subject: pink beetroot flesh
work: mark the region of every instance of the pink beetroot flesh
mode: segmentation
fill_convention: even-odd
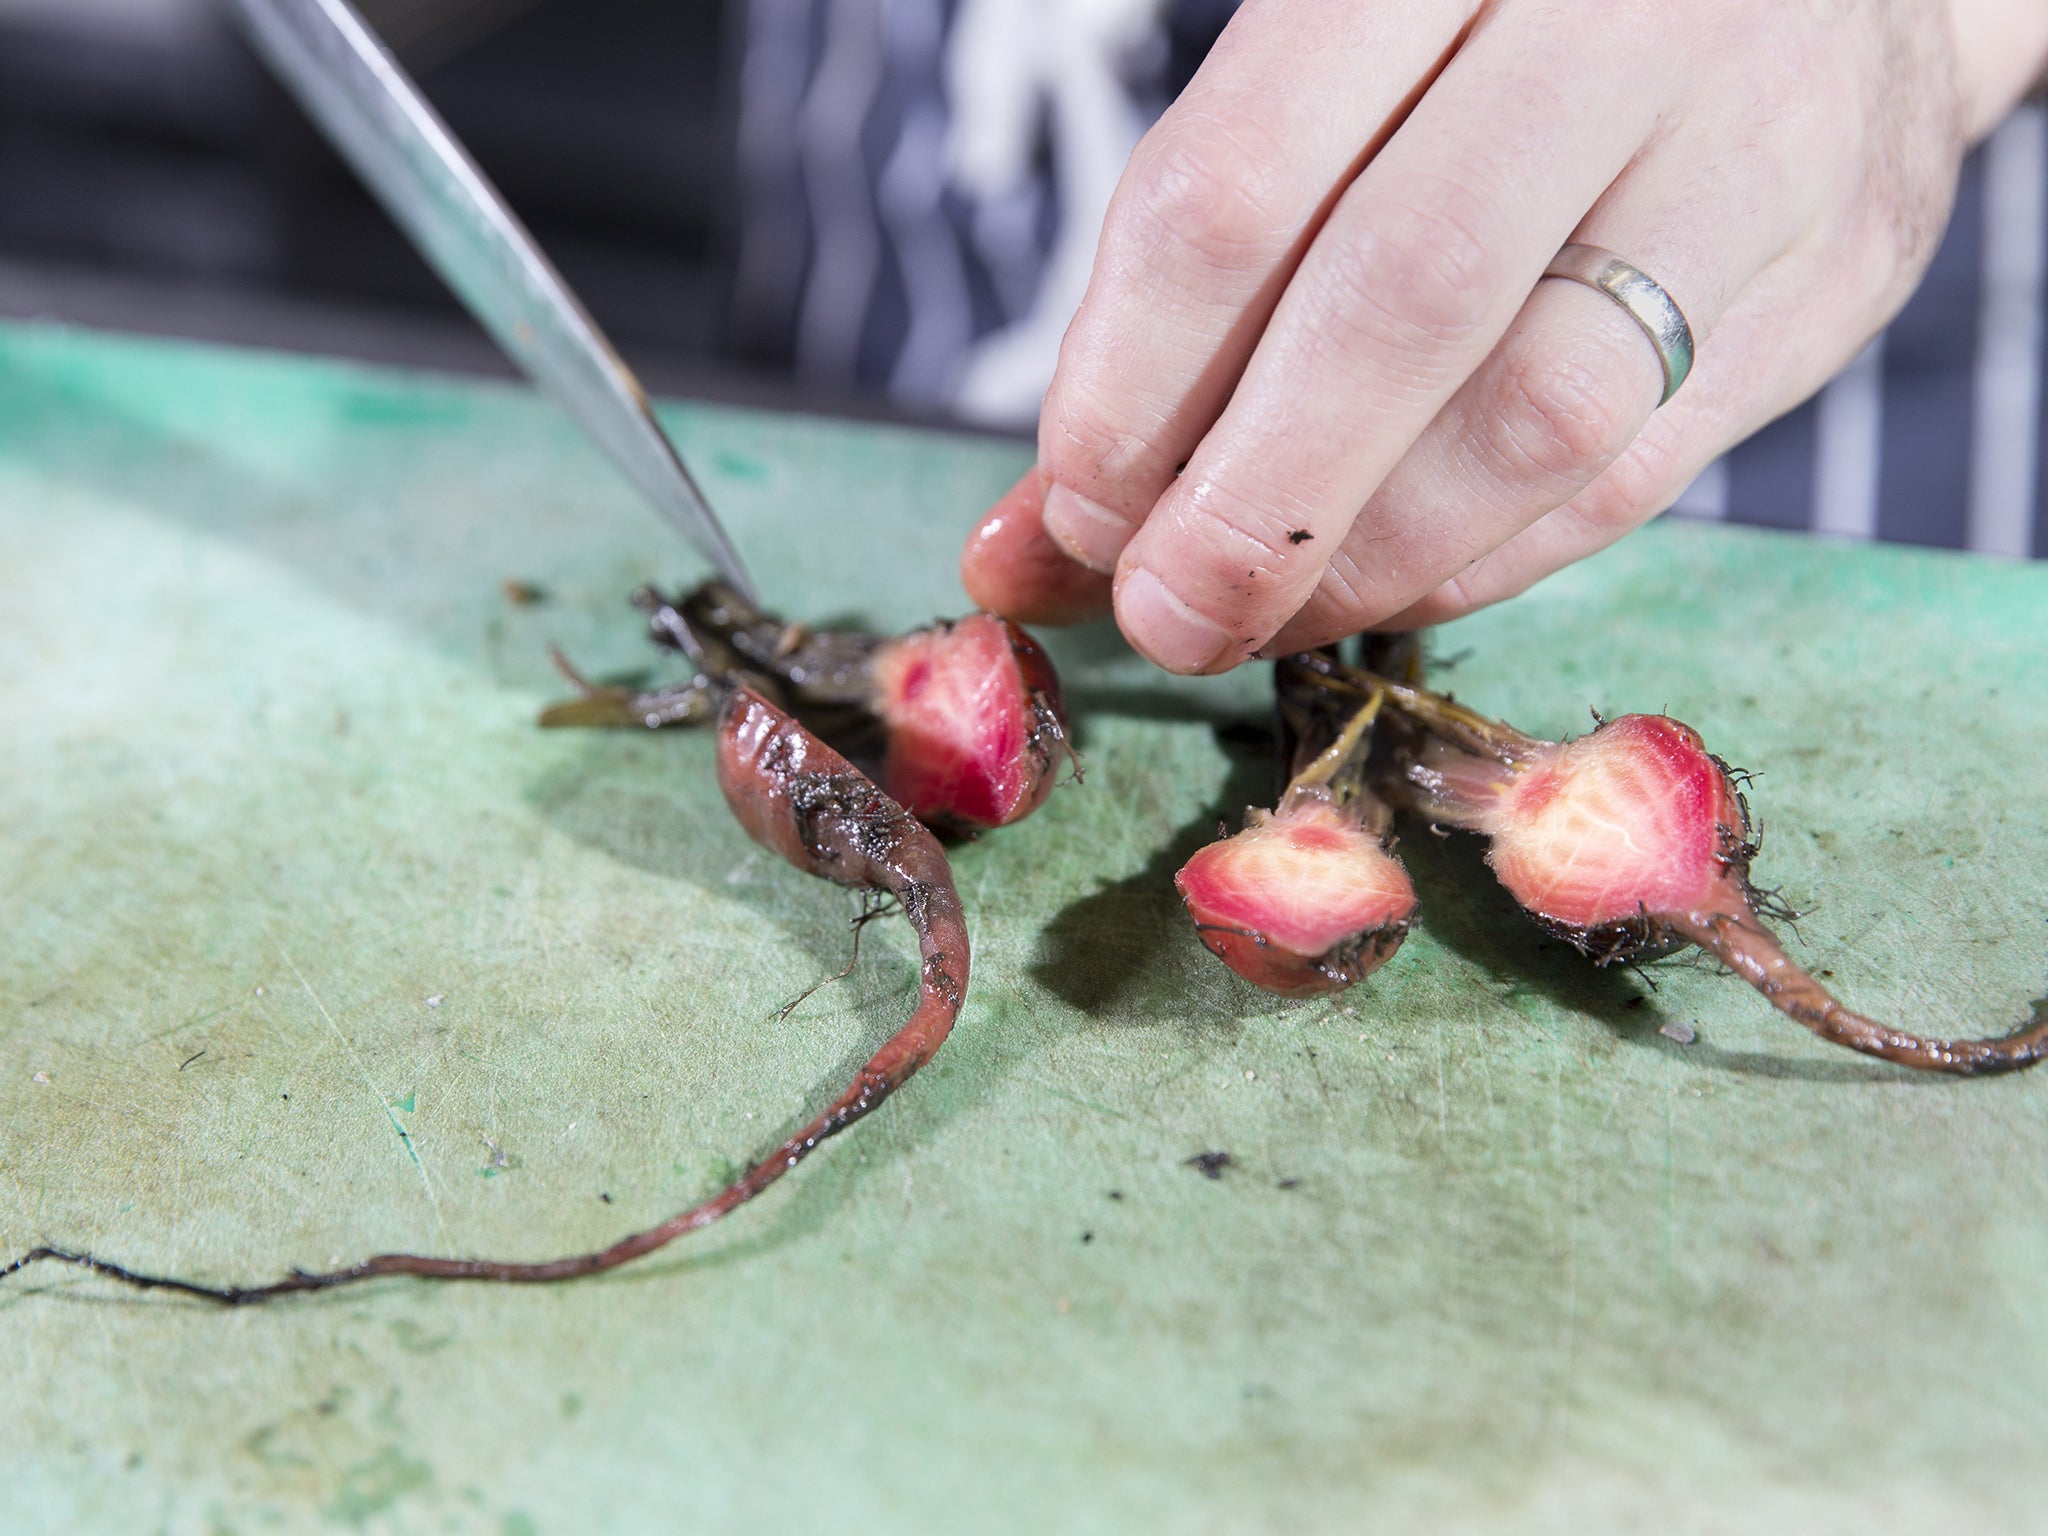
[[[1198,850],[1176,876],[1176,884],[1206,946],[1238,974],[1260,987],[1285,995],[1303,996],[1335,990],[1368,975],[1396,949],[1417,904],[1411,881],[1399,862],[1355,818],[1324,801],[1303,798],[1275,812],[1253,812],[1244,831]]]
[[[1686,912],[1725,905],[1731,847],[1740,843],[1744,818],[1725,771],[1691,728],[1665,717],[1629,715],[1607,723],[1585,738],[1543,746],[1525,768],[1498,785],[1497,798],[1474,818],[1475,827],[1492,835],[1490,863],[1503,884],[1522,906],[1551,923],[1587,931],[1649,914]]]
[[[984,613],[908,635],[884,647],[874,659],[875,709],[887,728],[888,744],[881,774],[882,787],[923,821],[965,830],[1001,826],[1027,815],[1046,799],[1066,750],[1055,676],[1033,640],[1005,620]]]
[[[1564,744],[1539,741],[1423,690],[1389,685],[1390,698],[1434,738],[1416,744],[1389,789],[1432,822],[1485,832],[1493,839],[1488,858],[1505,887],[1526,910],[1603,964],[1633,958],[1675,942],[1697,944],[1799,1023],[1824,1039],[1904,1065],[1965,1075],[2019,1070],[2048,1056],[2048,1010],[2039,1010],[2031,1025],[2003,1038],[1949,1039],[1914,1033],[1867,1018],[1842,1005],[1819,979],[1790,957],[1760,917],[1748,876],[1753,854],[1747,811],[1726,767],[1690,728],[1666,717],[1628,716],[1603,724],[1589,736]]]

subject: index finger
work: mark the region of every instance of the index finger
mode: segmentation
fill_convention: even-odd
[[[1107,212],[1086,295],[1065,336],[1040,419],[1039,460],[1052,481],[1046,526],[1073,557],[1104,573],[1222,409],[1294,269],[1335,200],[1454,50],[1478,0],[1406,0],[1400,5],[1357,5],[1328,0],[1247,0],[1187,89],[1139,144]]]

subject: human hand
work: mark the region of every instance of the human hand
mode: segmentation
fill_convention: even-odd
[[[1110,608],[1134,647],[1170,672],[1222,672],[1259,651],[1291,652],[1367,628],[1431,624],[1504,598],[1610,542],[1663,508],[1718,454],[1820,387],[1897,311],[1932,256],[1965,148],[2009,109],[2048,57],[2048,8],[2025,0],[1606,0],[1246,1],[1196,79],[1137,149],[1108,213],[1088,294],[1068,332],[1040,420],[1039,461],[969,541],[962,572],[977,602],[1028,621],[1061,622]],[[1698,352],[1691,378],[1662,410],[1658,356],[1626,310],[1591,288],[1539,277],[1568,240],[1610,248],[1658,280],[1688,317]]]

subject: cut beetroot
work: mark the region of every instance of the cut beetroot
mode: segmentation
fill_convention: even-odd
[[[1924,1036],[1872,1021],[1842,1006],[1819,980],[1790,958],[1758,912],[1766,903],[1749,882],[1754,843],[1746,803],[1729,769],[1689,727],[1663,716],[1628,716],[1600,723],[1588,736],[1560,744],[1533,738],[1427,690],[1324,661],[1313,663],[1330,686],[1355,694],[1371,688],[1384,692],[1389,720],[1374,778],[1384,794],[1435,824],[1480,832],[1491,839],[1489,861],[1505,887],[1537,921],[1601,963],[1635,959],[1691,943],[1709,952],[1796,1021],[1828,1040],[1910,1066],[1962,1074],[2001,1072],[2029,1066],[2048,1053],[2048,1016],[2009,1038],[1958,1041]]]
[[[1059,763],[1069,755],[1055,673],[1034,640],[1014,624],[985,612],[916,632],[879,647],[871,662],[875,711],[883,723],[887,742],[880,779],[891,795],[928,823],[969,830],[1007,825],[1034,811],[1050,793]]]
[[[1685,911],[1713,899],[1732,865],[1747,862],[1746,813],[1724,767],[1689,727],[1665,717],[1630,715],[1603,724],[1589,736],[1536,749],[1477,806],[1472,826],[1492,839],[1487,861],[1518,903],[1553,927],[1585,934],[1633,923],[1645,912]]]
[[[1322,706],[1314,676],[1288,661],[1277,670],[1283,723],[1293,743],[1297,770],[1274,811],[1249,810],[1243,830],[1198,850],[1176,875],[1176,885],[1203,943],[1234,972],[1270,992],[1307,997],[1343,988],[1365,978],[1397,950],[1407,931],[1417,903],[1408,874],[1386,846],[1389,810],[1364,784],[1377,696],[1334,717]]]
[[[1243,831],[1200,849],[1177,874],[1175,882],[1203,943],[1236,973],[1264,989],[1289,996],[1308,996],[1343,988],[1372,972],[1400,946],[1415,907],[1415,892],[1404,868],[1384,847],[1381,837],[1364,829],[1356,817],[1326,803],[1298,801],[1275,812],[1251,811]]]
[[[715,581],[674,602],[646,589],[635,596],[658,643],[688,655],[698,669],[689,680],[656,690],[592,686],[558,660],[580,696],[543,712],[541,724],[663,727],[707,723],[726,684],[741,683],[784,708],[876,778],[882,788],[929,825],[969,833],[1014,822],[1044,803],[1063,763],[1071,758],[1056,675],[1039,645],[1019,627],[991,614],[978,614],[889,639],[852,631],[812,630],[771,619]]]

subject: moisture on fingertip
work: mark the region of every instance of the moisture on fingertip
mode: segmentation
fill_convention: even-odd
[[[1021,623],[1058,626],[1082,622],[1105,615],[1111,607],[1111,580],[1073,561],[1046,532],[1042,520],[1041,486],[1036,470],[1030,470],[1000,498],[969,537],[961,554],[961,576],[968,595],[978,606]]]

